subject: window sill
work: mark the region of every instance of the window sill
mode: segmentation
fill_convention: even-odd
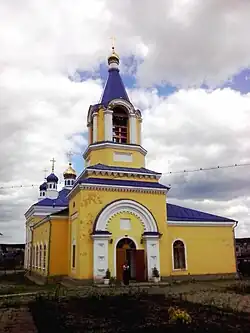
[[[188,270],[185,268],[181,268],[179,269],[172,269],[172,272],[182,272],[183,271],[184,272]]]

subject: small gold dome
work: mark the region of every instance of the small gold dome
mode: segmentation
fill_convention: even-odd
[[[119,55],[114,51],[114,47],[112,47],[112,53],[108,58],[108,63],[115,61],[116,62],[119,64],[119,59],[120,61]]]
[[[64,178],[72,177],[72,176],[76,177],[76,171],[72,168],[72,164],[70,163],[69,162],[69,167],[67,168],[63,174]]]

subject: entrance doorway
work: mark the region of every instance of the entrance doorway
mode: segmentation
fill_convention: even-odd
[[[135,245],[134,241],[129,238],[123,238],[117,243],[116,250],[116,275],[117,279],[121,281],[123,278],[123,270],[122,266],[127,259],[130,269],[129,271],[131,280],[135,280],[139,282],[145,281],[145,257],[144,250],[140,250],[136,249],[136,245]]]

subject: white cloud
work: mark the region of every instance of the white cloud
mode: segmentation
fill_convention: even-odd
[[[249,153],[250,149],[249,127],[250,121],[250,94],[243,95],[230,89],[218,90],[211,92],[199,89],[192,89],[178,91],[167,98],[157,96],[153,90],[153,93],[142,90],[131,91],[132,100],[140,107],[144,108],[143,137],[143,143],[148,152],[147,160],[149,168],[164,173],[162,181],[167,184],[171,184],[172,188],[169,193],[169,201],[181,204],[239,220],[238,235],[245,234],[247,229],[249,234],[250,218],[250,199],[249,190],[250,186],[249,175],[250,166],[207,171],[201,171],[190,173],[180,173],[169,175],[168,172],[231,165],[237,163],[250,163]]]
[[[216,1],[182,1],[182,6],[172,6],[177,2],[159,0],[153,4],[151,0],[126,1],[122,2],[111,0],[74,1],[74,6],[71,1],[50,0],[8,1],[0,0],[0,19],[2,28],[0,32],[0,152],[1,156],[0,185],[9,186],[36,183],[44,176],[42,170],[53,156],[57,159],[56,170],[60,175],[66,164],[65,152],[70,148],[79,152],[85,143],[86,115],[89,104],[99,100],[101,93],[100,81],[91,79],[81,83],[74,83],[68,80],[68,74],[74,75],[76,69],[87,70],[96,70],[101,61],[105,61],[110,47],[110,36],[116,35],[118,53],[123,56],[137,55],[136,61],[139,68],[138,77],[143,84],[159,83],[163,80],[186,85],[199,84],[205,80],[215,84],[225,79],[239,69],[249,65],[250,43],[247,33],[250,24],[248,19],[249,1]],[[167,168],[178,169],[200,165],[213,165],[222,160],[227,163],[245,161],[249,147],[246,128],[248,122],[249,96],[242,96],[229,90],[209,92],[196,89],[179,91],[166,100],[158,96],[157,91],[134,90],[131,97],[144,111],[144,142],[149,151],[149,165],[164,172]],[[212,199],[206,191],[197,185],[200,181],[218,189],[218,177],[196,176],[172,177],[170,181],[173,185],[172,195],[185,201],[190,196],[193,204],[204,205],[196,196],[200,193],[213,202],[214,208],[233,216],[248,217],[241,207],[249,207],[249,201],[240,202],[242,197],[247,191],[247,184],[243,184],[246,169],[242,169],[239,176],[232,170],[226,183],[227,172],[222,173],[220,185],[232,184],[231,190],[217,191]],[[37,196],[37,189],[22,188],[0,190],[1,222],[0,227],[4,232],[6,241],[23,241],[24,224],[23,213]],[[228,198],[229,193],[234,194],[232,199]],[[180,192],[173,188],[178,185]]]

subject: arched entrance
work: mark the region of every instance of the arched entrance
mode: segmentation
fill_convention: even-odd
[[[116,253],[116,278],[121,281],[123,277],[123,271],[122,266],[127,259],[130,269],[129,271],[130,275],[130,280],[143,281],[145,280],[145,259],[144,250],[138,250],[134,241],[127,237],[121,239],[118,241],[115,249]]]

